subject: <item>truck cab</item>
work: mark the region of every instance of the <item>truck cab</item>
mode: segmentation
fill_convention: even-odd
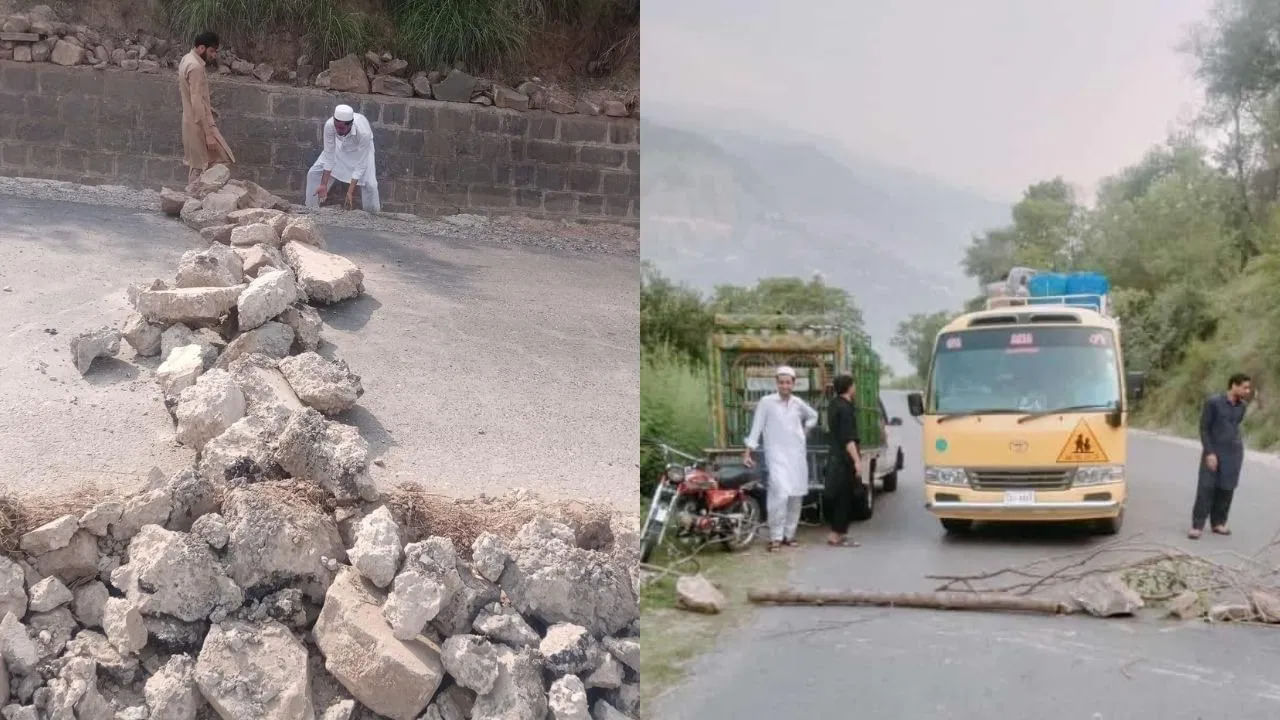
[[[1092,274],[1086,292],[1049,295],[1033,276],[1029,293],[1001,294],[990,299],[986,310],[967,313],[950,322],[937,336],[925,392],[907,396],[912,414],[922,419],[926,506],[949,532],[960,532],[983,520],[1019,522],[1082,521],[1107,534],[1120,531],[1127,497],[1125,468],[1128,400],[1141,392],[1141,376],[1125,378],[1118,321],[1111,315],[1105,281]]]

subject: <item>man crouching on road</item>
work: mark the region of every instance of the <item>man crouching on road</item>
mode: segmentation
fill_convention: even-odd
[[[236,160],[216,125],[214,112],[212,108],[206,68],[217,66],[219,39],[215,32],[203,32],[195,38],[193,49],[181,59],[178,70],[178,79],[182,110],[182,140],[184,152],[184,162],[189,168],[188,194],[192,191],[196,178],[213,164],[233,164]]]
[[[818,423],[818,413],[802,400],[792,394],[797,374],[791,367],[783,366],[776,371],[777,392],[761,398],[755,410],[752,428],[745,444],[744,463],[749,469],[756,466],[751,454],[759,448],[760,438],[764,433],[764,447],[768,473],[767,514],[771,534],[768,550],[773,553],[780,546],[794,546],[803,499],[808,492],[808,475],[806,445],[806,434]]]
[[[344,204],[347,209],[353,209],[355,188],[360,187],[362,209],[368,212],[379,212],[380,206],[376,177],[374,140],[370,125],[365,117],[344,104],[336,107],[332,117],[326,121],[323,130],[324,150],[308,172],[305,193],[307,207],[318,208],[327,195],[332,179],[349,184]]]

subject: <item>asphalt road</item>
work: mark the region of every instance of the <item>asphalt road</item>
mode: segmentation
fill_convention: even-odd
[[[851,717],[1039,720],[1161,718],[1165,719],[1280,718],[1280,631],[1266,627],[1180,623],[1151,616],[1104,620],[1073,616],[1056,617],[901,609],[765,607],[757,609],[749,624],[722,638],[692,665],[686,683],[667,692],[645,715],[663,720]],[[990,570],[1093,547],[1109,540],[1061,527],[1027,531],[991,527],[968,538],[950,539],[924,507],[919,459],[920,429],[907,414],[902,394],[885,399],[890,415],[902,415],[907,462],[897,494],[880,498],[874,519],[853,529],[862,548],[837,549],[815,544],[800,548],[789,581],[793,587],[812,589],[930,590],[938,583],[924,579],[927,574]],[[1279,529],[1280,488],[1273,484],[1278,462],[1256,455],[1248,460],[1231,518],[1233,536],[1185,540],[1199,448],[1190,443],[1133,431],[1129,448],[1130,499],[1121,540],[1158,541],[1208,554],[1258,551]]]
[[[346,360],[363,381],[365,396],[342,420],[357,425],[380,463],[372,472],[381,483],[411,481],[452,497],[496,494],[522,486],[551,499],[588,499],[634,509],[638,455],[638,262],[633,257],[563,253],[535,248],[326,227],[330,249],[352,258],[365,272],[366,295],[321,311],[325,323],[321,353]],[[192,452],[174,443],[172,427],[151,374],[156,361],[137,357],[125,343],[117,360],[99,360],[85,378],[71,364],[68,344],[73,334],[105,325],[120,327],[130,312],[125,300],[126,285],[159,277],[171,281],[182,252],[201,247],[198,235],[160,213],[0,195],[0,484],[27,493],[66,490],[83,483],[122,487],[141,481],[153,464],[169,474],[191,461]]]

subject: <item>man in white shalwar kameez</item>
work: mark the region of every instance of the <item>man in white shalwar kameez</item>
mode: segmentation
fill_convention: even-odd
[[[347,105],[338,105],[323,127],[323,151],[308,173],[304,198],[308,207],[317,208],[327,196],[331,180],[348,183],[345,206],[349,209],[353,208],[355,187],[360,187],[362,207],[367,212],[377,212],[381,209],[376,176],[374,138],[367,118]]]
[[[796,376],[793,368],[782,366],[776,372],[777,392],[763,397],[756,407],[751,430],[746,442],[744,461],[748,468],[755,467],[752,453],[759,448],[762,433],[768,474],[767,512],[770,535],[769,551],[774,551],[781,545],[794,546],[803,500],[809,491],[806,443],[807,432],[817,425],[819,414],[801,399],[792,394]]]

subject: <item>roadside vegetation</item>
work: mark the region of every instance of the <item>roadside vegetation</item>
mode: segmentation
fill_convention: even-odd
[[[826,285],[821,279],[765,278],[752,287],[720,285],[708,297],[693,288],[671,281],[650,263],[643,264],[640,332],[642,349],[641,380],[641,496],[647,498],[664,466],[660,443],[692,455],[698,455],[710,444],[710,411],[707,390],[707,354],[715,313],[832,314],[861,330],[862,315],[846,291]]]
[[[1252,374],[1259,393],[1245,424],[1249,443],[1260,449],[1280,448],[1280,409],[1268,397],[1280,377],[1280,264],[1280,44],[1280,5],[1264,0],[1220,0],[1207,20],[1190,35],[1184,48],[1197,62],[1197,75],[1206,88],[1206,105],[1198,118],[1146,153],[1139,162],[1102,181],[1093,203],[1087,207],[1061,177],[1030,185],[1012,210],[1011,223],[975,236],[965,255],[964,270],[980,284],[1001,280],[1012,267],[1023,266],[1059,271],[1097,270],[1110,276],[1128,370],[1148,372],[1147,396],[1137,409],[1136,424],[1186,434],[1193,433],[1200,404],[1207,393],[1224,390],[1227,377],[1237,371]],[[910,357],[923,378],[936,329],[954,312],[912,316],[901,324],[894,344]]]
[[[443,69],[461,61],[473,72],[495,72],[522,67],[560,65],[583,77],[602,77],[626,68],[638,73],[639,31],[639,0],[159,0],[169,26],[178,38],[191,38],[205,29],[216,28],[236,47],[262,46],[263,40],[286,32],[303,36],[317,66],[347,53],[386,49],[409,61],[413,69]]]

